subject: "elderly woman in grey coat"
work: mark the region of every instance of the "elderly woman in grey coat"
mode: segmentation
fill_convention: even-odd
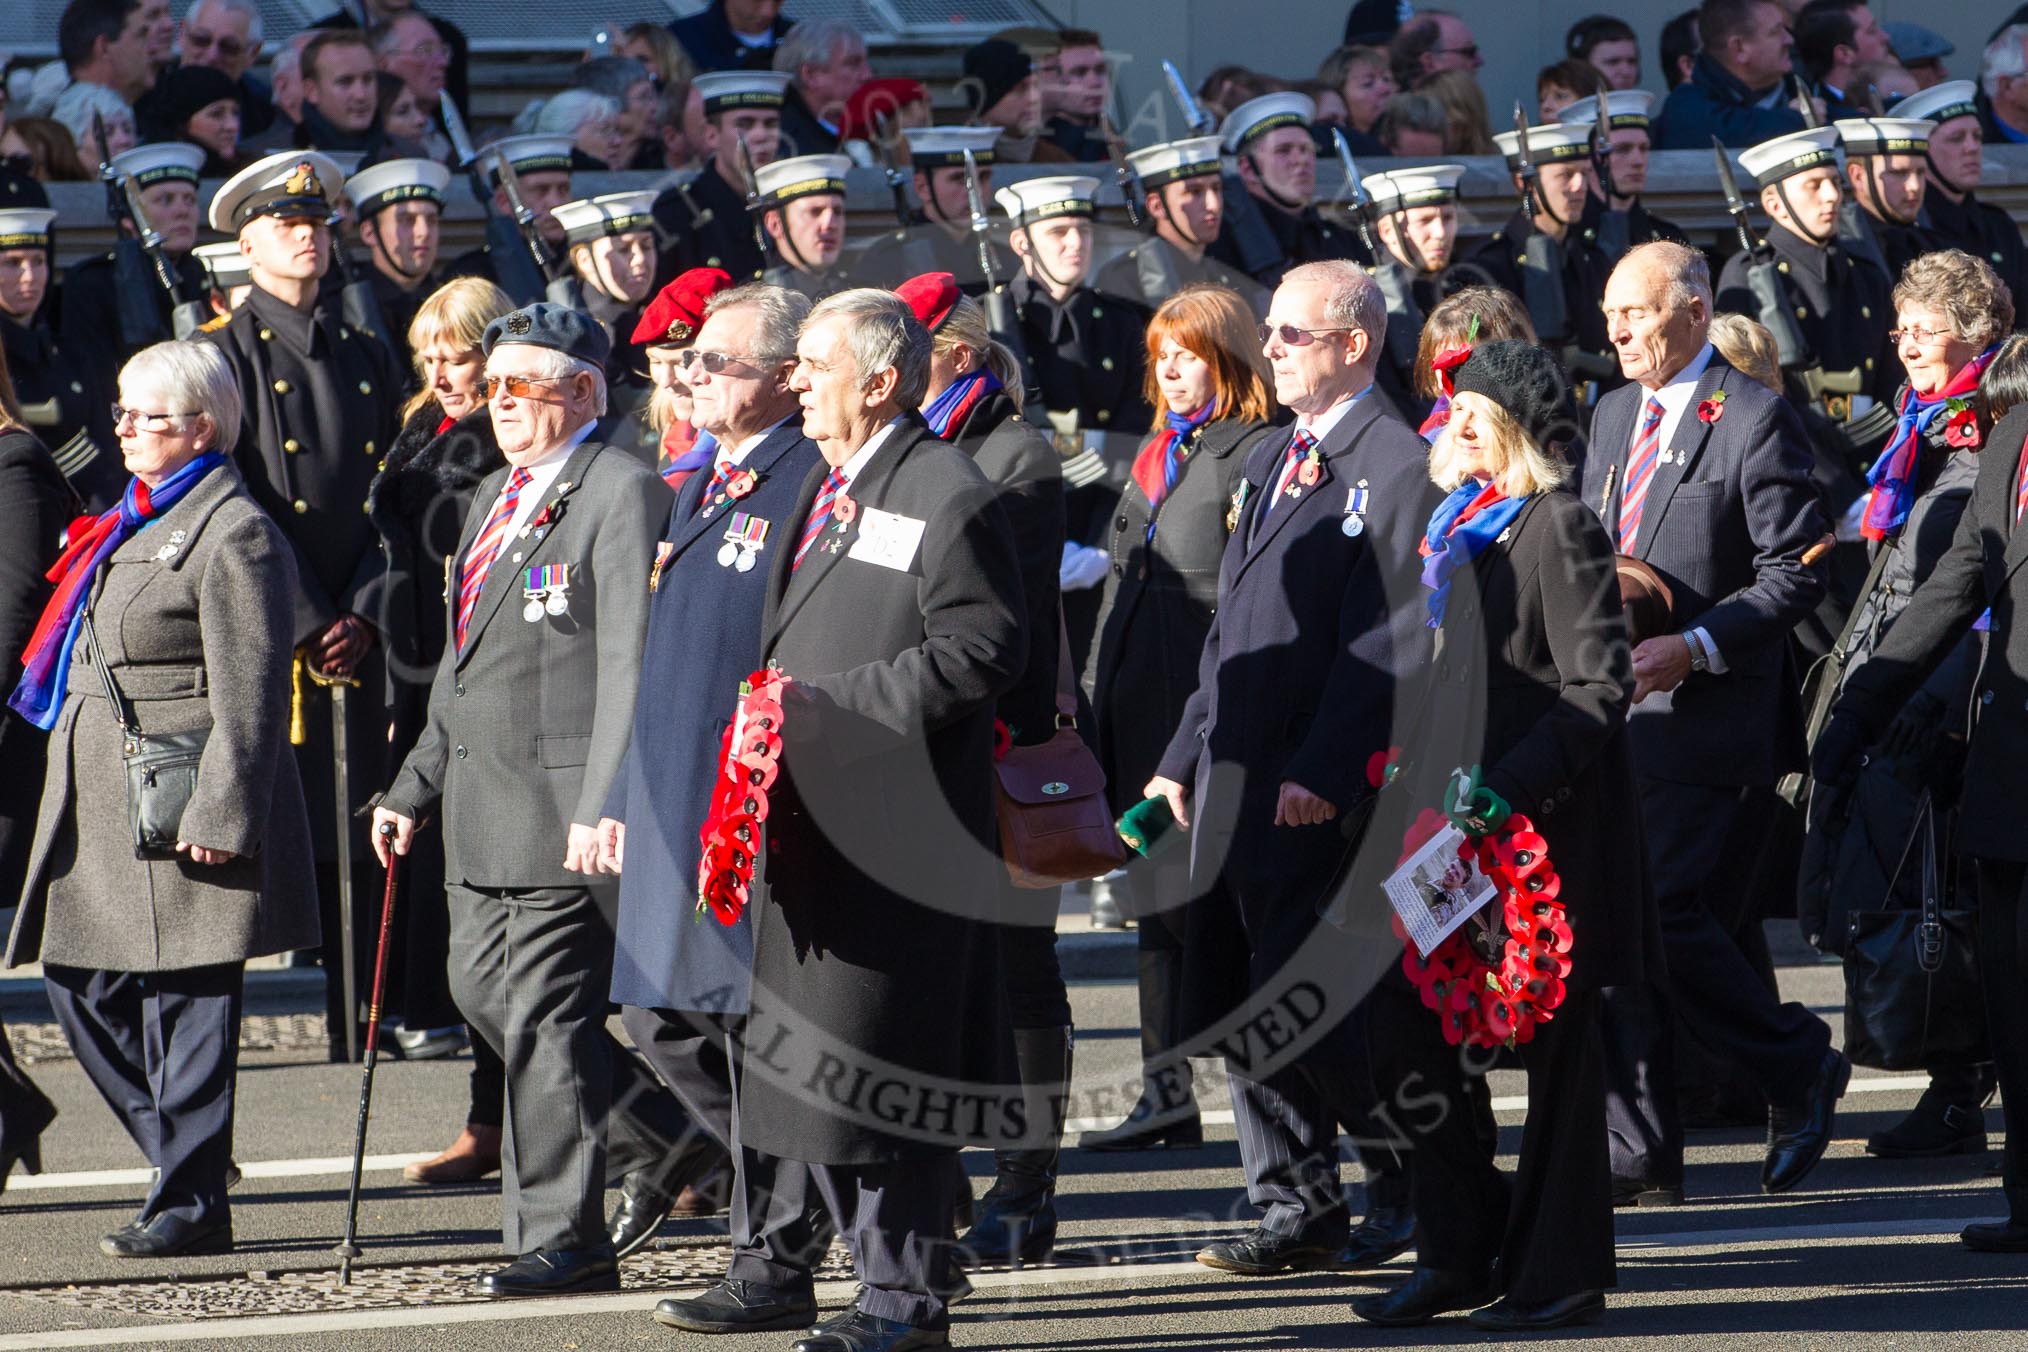
[[[286,740],[294,565],[283,536],[255,503],[219,445],[240,425],[241,397],[225,360],[204,344],[162,343],[139,352],[121,371],[115,425],[130,481],[117,508],[72,530],[53,595],[36,627],[10,706],[51,733],[51,756],[7,963],[42,962],[50,1002],[72,1048],[101,1095],[160,1173],[135,1219],[100,1241],[110,1256],[150,1257],[227,1251],[233,1239],[225,1188],[230,1157],[243,964],[247,958],[316,945],[319,935],[307,815]],[[106,675],[143,735],[208,731],[173,849],[140,851],[130,830],[122,731]]]

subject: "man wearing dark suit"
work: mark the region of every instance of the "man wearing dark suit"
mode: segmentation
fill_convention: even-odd
[[[799,20],[774,53],[773,68],[791,75],[782,112],[782,155],[793,157],[837,152],[841,147],[841,123],[847,98],[872,76],[864,36],[854,24],[838,18],[815,18]]]
[[[507,463],[480,484],[446,587],[452,640],[435,675],[426,728],[374,812],[375,848],[387,862],[381,824],[393,824],[393,852],[405,853],[418,822],[441,816],[445,836],[453,995],[474,1029],[500,1053],[506,1068],[503,1162],[504,1242],[518,1260],[479,1279],[485,1295],[530,1296],[618,1288],[617,1267],[602,1214],[607,1118],[614,1076],[604,1025],[613,956],[610,889],[596,886],[599,818],[627,747],[649,599],[645,581],[670,498],[666,484],[631,455],[587,439],[605,403],[605,331],[575,311],[541,302],[494,320],[484,338],[494,432]]]
[[[766,70],[794,21],[781,17],[782,0],[712,0],[704,10],[672,22],[669,26],[698,71],[707,73],[728,70]]]
[[[2028,653],[2015,590],[2018,571],[2028,559],[2028,531],[2020,527],[2028,486],[2021,449],[2028,434],[2028,412],[2017,406],[1989,435],[1976,483],[1952,544],[1871,658],[1850,678],[1815,749],[1811,769],[1819,783],[1834,788],[1852,781],[1866,749],[1982,614],[1990,613],[1990,645],[1976,696],[1977,721],[1971,737],[1959,810],[1958,849],[1976,863],[1978,874],[1977,963],[2007,1122],[2002,1179],[2008,1219],[1969,1225],[1960,1235],[1966,1247],[1980,1251],[2028,1253],[2028,1133],[2021,1118],[2028,1099],[2028,1001],[2024,1001],[2022,915],[2028,903],[2028,856],[2018,818],[2019,768],[2028,752]]]
[[[731,925],[696,916],[700,824],[706,819],[722,753],[720,722],[742,682],[761,664],[761,624],[772,561],[794,547],[799,493],[820,456],[802,432],[800,407],[788,384],[796,333],[810,305],[795,293],[751,283],[710,296],[701,329],[673,340],[708,356],[688,367],[695,427],[717,439],[710,467],[686,478],[669,515],[654,565],[642,684],[652,694],[637,705],[627,759],[600,821],[603,865],[622,876],[612,990],[632,1039],[709,1138],[736,1157],[732,1260],[724,1279],[696,1298],[662,1300],[657,1320],[692,1332],[747,1332],[808,1327],[815,1313],[808,1273],[830,1232],[812,1233],[806,1219],[815,1203],[807,1169],[741,1149],[734,1139],[734,1072],[749,1005],[753,940],[748,916]],[[640,1238],[653,1234],[673,1199],[658,1192],[623,1202],[638,1217]]]
[[[1799,1003],[1782,1004],[1748,952],[1753,868],[1774,819],[1774,781],[1802,764],[1801,714],[1788,634],[1824,594],[1824,571],[1809,552],[1827,535],[1800,422],[1789,404],[1728,365],[1708,343],[1711,280],[1701,253],[1660,241],[1631,249],[1608,281],[1604,310],[1623,373],[1634,383],[1606,395],[1595,412],[1582,477],[1581,498],[1599,512],[1618,549],[1655,567],[1673,590],[1675,631],[1642,641],[1635,649],[1635,704],[1628,721],[1668,974],[1667,991],[1654,982],[1606,991],[1610,1145],[1618,1200],[1681,1201],[1683,1136],[1675,1105],[1669,1005],[1704,1049],[1744,1069],[1772,1106],[1762,1185],[1769,1194],[1793,1188],[1822,1156],[1850,1069],[1824,1022]]]
[[[781,114],[789,75],[776,72],[717,71],[698,76],[694,83],[706,123],[709,158],[686,190],[668,189],[655,200],[652,210],[665,245],[656,279],[659,288],[681,272],[700,267],[723,268],[738,284],[758,280],[767,262],[747,210],[747,181],[741,159],[742,144],[755,170],[775,160],[781,140]]]
[[[1004,1107],[1012,1053],[989,916],[998,891],[991,760],[995,701],[1021,677],[1026,651],[1016,544],[990,484],[964,453],[932,436],[915,413],[928,380],[932,340],[904,302],[890,293],[857,289],[821,301],[803,327],[793,381],[824,462],[803,483],[793,544],[774,558],[762,656],[786,677],[782,749],[755,885],[753,1004],[738,1097],[741,1144],[811,1166],[826,1205],[844,1228],[862,1288],[854,1306],[795,1345],[799,1352],[891,1352],[946,1345],[954,1184],[950,1150],[959,1142],[1010,1143],[1031,1133],[1019,1113],[959,1111],[942,1086],[971,1085]]]
[[[1296,268],[1282,280],[1269,309],[1266,347],[1278,402],[1294,411],[1297,427],[1256,447],[1234,502],[1213,623],[1201,657],[1198,684],[1145,795],[1166,797],[1179,822],[1192,829],[1192,889],[1203,896],[1219,878],[1237,911],[1245,948],[1186,973],[1187,999],[1201,1009],[1212,986],[1228,1008],[1269,1013],[1306,960],[1345,947],[1343,932],[1319,926],[1316,908],[1361,835],[1342,826],[1368,798],[1367,757],[1394,745],[1395,689],[1427,661],[1429,647],[1416,594],[1417,545],[1438,495],[1425,473],[1426,447],[1404,424],[1382,414],[1373,385],[1384,342],[1385,304],[1377,285],[1357,263],[1333,259]],[[1244,1275],[1377,1264],[1406,1248],[1413,1228],[1404,1176],[1388,1151],[1367,1149],[1369,1220],[1351,1239],[1337,1177],[1337,1125],[1366,1140],[1383,1139],[1354,1003],[1378,972],[1373,959],[1346,951],[1340,971],[1365,975],[1334,986],[1351,997],[1314,1024],[1316,1037],[1250,1069],[1229,1055],[1228,1072],[1250,1200],[1262,1213],[1254,1233],[1202,1249],[1200,1263]]]

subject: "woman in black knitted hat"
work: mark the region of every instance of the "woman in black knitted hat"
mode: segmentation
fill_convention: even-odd
[[[1383,1095],[1419,1074],[1449,1105],[1416,1140],[1412,1182],[1418,1226],[1418,1266],[1402,1286],[1353,1302],[1356,1315],[1381,1324],[1418,1324],[1447,1311],[1473,1309],[1472,1324],[1497,1331],[1549,1328],[1595,1320],[1615,1279],[1611,1183],[1605,1150],[1605,1086],[1597,991],[1640,979],[1644,934],[1655,930],[1624,723],[1634,683],[1611,546],[1599,521],[1562,483],[1569,471],[1556,446],[1568,441],[1564,376],[1548,351],[1507,339],[1482,344],[1456,369],[1450,431],[1432,452],[1431,478],[1450,493],[1433,516],[1422,550],[1427,624],[1438,632],[1430,676],[1397,782],[1386,791],[1408,815],[1441,805],[1453,771],[1474,768],[1493,808],[1472,813],[1493,830],[1512,810],[1546,839],[1572,941],[1561,1000],[1518,1049],[1529,1076],[1529,1107],[1515,1176],[1502,1177],[1473,1129],[1465,1077],[1492,1060],[1486,1049],[1449,1045],[1444,1025],[1400,976],[1382,982],[1372,996],[1371,1055]]]
[[[205,179],[228,177],[249,162],[239,153],[243,95],[236,80],[211,67],[184,65],[168,72],[136,108],[145,141],[185,141],[203,148],[207,156],[200,172]]]

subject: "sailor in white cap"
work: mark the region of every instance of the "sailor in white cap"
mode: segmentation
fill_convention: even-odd
[[[236,240],[197,246],[191,256],[204,270],[216,317],[204,326],[206,332],[220,329],[244,300],[252,285],[250,267]]]
[[[1741,151],[1739,157],[1772,223],[1765,237],[1784,285],[1784,297],[1809,350],[1811,365],[1790,372],[1791,392],[1839,428],[1864,416],[1875,402],[1891,398],[1901,373],[1885,334],[1893,322],[1890,279],[1882,267],[1852,256],[1838,241],[1838,215],[1843,198],[1837,127],[1823,126],[1781,136]],[[1743,252],[1727,261],[1718,281],[1715,309],[1761,319],[1761,304],[1752,289],[1748,269],[1754,260]],[[1840,448],[1862,475],[1870,465],[1870,459],[1848,445]]]
[[[1558,350],[1581,404],[1622,382],[1600,305],[1613,261],[1599,244],[1597,225],[1586,223],[1586,211],[1597,190],[1589,124],[1551,124],[1535,126],[1529,131],[1526,160],[1536,174],[1525,203],[1468,259],[1504,288],[1529,301],[1531,321],[1541,342]],[[1518,191],[1524,189],[1519,131],[1494,136]],[[1529,285],[1528,277],[1537,271],[1554,274],[1561,280],[1560,303],[1556,289]]]
[[[552,216],[555,206],[572,198],[571,173],[573,142],[570,136],[529,134],[500,138],[481,148],[478,156],[494,189],[492,211],[511,220],[514,214],[498,161],[503,157],[512,169],[522,202],[534,215],[537,229],[554,254],[562,252],[562,231]],[[485,245],[457,257],[449,267],[449,276],[478,276],[497,282],[499,278],[490,260],[490,250]]]
[[[1688,244],[1689,236],[1673,223],[1651,214],[1640,199],[1648,176],[1652,146],[1652,94],[1645,90],[1627,89],[1605,93],[1603,138],[1607,146],[1606,179],[1599,184],[1607,209],[1624,214],[1626,247],[1659,239]],[[1564,106],[1557,119],[1564,124],[1593,126],[1599,123],[1601,96],[1593,95]],[[1586,223],[1596,225],[1599,212],[1593,211]]]
[[[1928,139],[1925,209],[1929,227],[1942,242],[1989,261],[2020,304],[2028,283],[2028,248],[2024,248],[2022,232],[2005,209],[1977,199],[1976,189],[1982,181],[1984,132],[1977,101],[1977,86],[1970,80],[1942,82],[1911,95],[1891,106],[1894,116],[1927,119],[1935,124]]]
[[[1283,256],[1280,266],[1249,270],[1256,280],[1271,288],[1290,266],[1326,258],[1350,258],[1369,261],[1354,232],[1324,220],[1313,204],[1317,179],[1316,147],[1311,135],[1316,105],[1308,95],[1284,91],[1247,100],[1227,115],[1218,130],[1224,151],[1236,159],[1239,179],[1246,188],[1250,203],[1224,202],[1225,224],[1213,252],[1228,265],[1245,270],[1239,233],[1245,213],[1265,224]]]
[[[775,160],[756,170],[757,198],[753,206],[769,239],[772,261],[762,276],[766,282],[800,292],[815,302],[850,285],[839,262],[846,243],[845,176],[851,162],[848,156],[832,153]]]
[[[684,191],[672,187],[657,198],[653,211],[665,244],[656,282],[659,287],[693,267],[720,267],[741,283],[758,279],[766,265],[747,210],[749,192],[741,146],[755,171],[776,158],[781,138],[781,114],[791,76],[788,72],[725,70],[700,74],[692,84],[701,101],[704,122],[703,138],[708,157],[702,169]]]
[[[1417,420],[1428,406],[1415,395],[1420,336],[1425,319],[1444,298],[1468,285],[1499,285],[1481,269],[1458,259],[1458,185],[1467,168],[1459,164],[1438,164],[1366,175],[1360,180],[1368,201],[1367,212],[1379,257],[1371,269],[1387,304],[1388,320],[1384,343],[1386,360],[1375,376],[1384,391]]]
[[[313,149],[266,156],[226,181],[209,205],[212,228],[237,238],[253,278],[246,300],[222,327],[201,336],[224,353],[245,396],[241,426],[224,439],[251,491],[292,544],[297,581],[291,630],[303,669],[297,687],[304,741],[295,746],[315,843],[327,973],[341,971],[336,783],[345,778],[348,795],[361,798],[384,772],[386,725],[377,699],[354,699],[345,706],[347,759],[340,777],[334,751],[333,709],[328,689],[313,678],[354,678],[366,692],[382,688],[371,595],[383,568],[378,534],[364,510],[367,491],[399,427],[397,409],[406,376],[383,341],[345,322],[337,293],[323,285],[332,260],[332,226],[341,187],[336,163]],[[327,982],[327,1035],[334,1060],[344,1056],[347,1020],[362,1012],[344,1008],[342,981]],[[363,897],[352,933],[362,938],[373,933]],[[372,959],[370,941],[353,958],[363,972]]]
[[[653,192],[638,189],[564,203],[555,208],[555,216],[564,229],[568,264],[578,285],[569,302],[607,330],[610,354],[606,362],[609,408],[617,416],[630,412],[649,392],[646,357],[630,342],[650,294],[657,261],[652,213]]]
[[[901,129],[908,146],[914,194],[921,206],[910,213],[911,228],[875,241],[858,259],[853,272],[873,285],[895,286],[912,277],[933,272],[950,272],[965,295],[982,296],[989,287],[971,225],[964,152],[970,151],[977,174],[981,208],[990,215],[993,206],[995,147],[1001,136],[999,127],[942,125]],[[1020,266],[989,233],[985,235],[995,285],[1005,285]]]
[[[1143,195],[1142,210],[1152,235],[1115,258],[1100,271],[1096,285],[1099,291],[1136,298],[1151,311],[1180,286],[1201,282],[1225,286],[1239,293],[1258,317],[1264,317],[1271,294],[1266,287],[1211,253],[1224,224],[1226,203],[1222,178],[1222,142],[1214,135],[1160,143],[1126,155]]]
[[[419,306],[444,280],[437,266],[440,241],[440,219],[450,179],[449,169],[434,160],[414,157],[387,160],[370,166],[345,180],[344,197],[350,202],[360,241],[365,245],[372,270],[368,277],[387,331],[382,335],[393,349],[403,372],[413,367],[407,332]]]
[[[106,402],[93,375],[61,350],[49,321],[54,209],[24,206],[0,208],[0,343],[25,422],[55,455],[60,468],[92,511],[103,511],[114,504],[126,478],[115,443],[100,444],[91,433],[95,404]]]
[[[1920,222],[1927,186],[1926,162],[1928,141],[1935,124],[1928,120],[1896,116],[1840,118],[1835,124],[1846,152],[1844,171],[1853,201],[1841,211],[1841,238],[1855,255],[1876,262],[1891,279],[1898,280],[1907,262],[1945,246]]]

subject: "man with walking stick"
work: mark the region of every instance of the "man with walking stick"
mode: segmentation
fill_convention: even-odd
[[[633,455],[590,439],[606,403],[606,331],[578,312],[540,302],[496,319],[485,332],[486,387],[496,439],[508,463],[480,485],[446,584],[451,641],[433,682],[426,728],[373,815],[395,835],[374,838],[378,855],[405,854],[418,824],[441,814],[445,836],[451,975],[456,1003],[505,1063],[504,1241],[518,1260],[479,1279],[484,1295],[533,1296],[618,1288],[617,1267],[601,1208],[613,1068],[603,1028],[613,955],[614,888],[595,884],[599,817],[628,745],[657,535],[670,510],[671,490]]]

